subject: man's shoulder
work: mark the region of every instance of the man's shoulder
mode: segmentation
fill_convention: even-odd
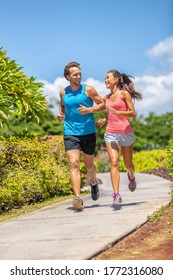
[[[60,93],[61,99],[63,97],[65,93],[65,89],[60,89]]]
[[[93,92],[91,91],[95,90],[92,86],[85,84],[83,84],[83,88],[84,88],[88,91]]]
[[[69,90],[70,86],[67,86],[67,87],[60,89],[60,93],[64,93]]]
[[[70,85],[69,85],[65,87],[64,90],[65,91],[70,89]]]

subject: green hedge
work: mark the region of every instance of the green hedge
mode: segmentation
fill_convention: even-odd
[[[8,210],[15,207],[19,207],[25,204],[38,203],[51,197],[72,194],[69,173],[69,166],[67,158],[64,152],[63,138],[60,136],[56,136],[52,137],[48,136],[43,138],[25,139],[19,139],[12,137],[7,140],[0,140],[0,211]],[[83,164],[81,161],[82,183],[81,188],[83,185],[85,169],[83,168]]]
[[[167,166],[167,152],[164,150],[152,150],[150,151],[146,151],[136,152],[133,156],[133,161],[135,168],[135,172],[147,172],[151,170],[152,169],[158,168],[162,166]],[[126,169],[124,165],[122,157],[121,156],[120,167],[120,171],[126,171]]]
[[[168,159],[168,167],[170,171],[170,175],[173,176],[173,139],[171,139],[168,143],[167,149]]]
[[[162,166],[167,166],[167,152],[164,150],[154,150],[150,151],[146,151],[138,152],[134,153],[133,157],[133,161],[135,168],[135,172],[147,172],[151,170],[151,169],[158,168]],[[95,159],[96,164],[97,172],[109,172],[110,170],[109,158],[107,152],[105,151],[100,151],[96,157],[96,161]],[[122,155],[120,155],[119,169],[122,173],[126,171],[123,160]]]

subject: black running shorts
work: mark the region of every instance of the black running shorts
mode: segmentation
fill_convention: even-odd
[[[64,138],[65,151],[74,150],[76,149],[81,151],[85,153],[86,154],[91,155],[95,154],[96,139],[96,135],[97,134],[93,133],[91,134],[90,134],[82,136],[76,136],[68,135],[70,136],[65,135]]]

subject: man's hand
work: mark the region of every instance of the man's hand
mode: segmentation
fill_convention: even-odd
[[[86,114],[91,113],[91,107],[89,107],[89,108],[82,105],[81,104],[79,108],[78,109],[78,111],[81,112],[79,113],[83,115]]]
[[[64,114],[65,113],[60,112],[57,116],[57,117],[59,121],[63,121],[65,117]]]

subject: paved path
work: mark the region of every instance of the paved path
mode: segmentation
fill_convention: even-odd
[[[98,178],[104,183],[100,185],[100,190],[101,196],[98,201],[94,202],[89,195],[84,198],[85,210],[77,213],[71,205],[71,200],[49,206],[29,214],[25,215],[0,223],[0,259],[3,260],[55,260],[86,260],[90,258],[106,248],[111,244],[128,234],[141,225],[146,222],[148,216],[163,205],[167,205],[171,199],[170,188],[171,182],[154,175],[144,174],[136,174],[138,186],[135,192],[131,193],[127,187],[128,182],[126,173],[121,173],[121,179],[120,186],[123,203],[115,208],[111,207],[112,199],[112,189],[110,181],[109,174],[98,174]]]

